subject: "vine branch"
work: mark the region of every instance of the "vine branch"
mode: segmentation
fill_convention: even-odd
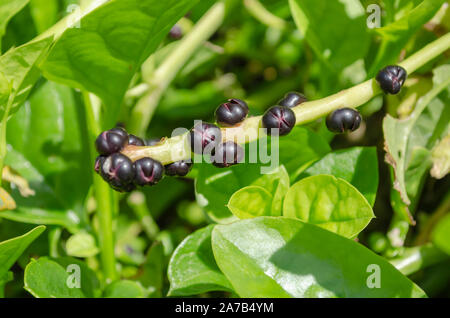
[[[364,104],[374,97],[382,92],[376,80],[372,78],[362,83],[329,96],[318,100],[303,103],[299,106],[293,108],[296,118],[296,125],[302,125],[320,118],[337,109],[345,107],[355,108]],[[163,163],[168,164],[177,161],[191,158],[191,151],[186,133],[175,137],[164,139],[158,144],[154,146],[146,147],[127,146],[121,152],[134,161],[144,157],[150,157]],[[422,66],[450,48],[450,33],[447,34],[432,42],[400,63],[398,64],[407,70],[408,75],[412,73]],[[259,131],[262,116],[257,116],[248,118],[237,126],[229,128],[222,128],[222,141],[233,141],[242,144],[257,140],[260,136]]]

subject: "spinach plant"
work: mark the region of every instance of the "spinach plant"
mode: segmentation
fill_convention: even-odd
[[[450,296],[450,178],[450,127],[449,4],[443,0],[402,1],[254,0],[3,0],[0,4],[0,223],[0,297],[161,297],[174,296],[245,297],[417,297]]]

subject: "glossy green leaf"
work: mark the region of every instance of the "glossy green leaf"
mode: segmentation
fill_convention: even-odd
[[[70,274],[60,265],[56,262],[44,257],[42,257],[37,260],[32,259],[25,269],[24,280],[24,288],[36,298],[81,298],[85,297],[81,289],[81,283],[79,288],[77,287],[76,280],[82,277],[75,274]]]
[[[316,54],[331,70],[338,71],[351,64],[359,59],[364,57],[369,47],[370,41],[370,37],[366,23],[365,9],[359,1],[355,0],[330,1],[328,0],[289,0],[290,9],[296,25]]]
[[[1,217],[32,223],[57,224],[72,228],[84,221],[84,201],[92,181],[87,140],[85,133],[84,115],[71,89],[51,82],[46,82],[35,91],[28,101],[8,123],[7,130],[7,141],[10,146],[4,163],[10,166],[29,182],[31,188],[37,194],[24,198],[16,188],[11,193],[17,204],[17,210],[0,212]]]
[[[400,194],[403,201],[406,205],[415,204],[425,172],[427,172],[431,166],[431,148],[435,145],[442,134],[447,132],[448,123],[450,122],[450,112],[449,108],[445,106],[449,99],[444,96],[443,100],[436,98],[443,90],[447,90],[450,86],[450,76],[448,72],[443,75],[435,70],[434,83],[434,88],[419,100],[413,112],[406,119],[398,120],[387,114],[383,121],[383,129],[386,145],[388,163],[392,165],[395,173],[395,178],[394,187]]]
[[[90,91],[101,97],[108,109],[104,112],[107,117],[105,125],[109,127],[114,125],[124,95],[134,74],[149,55],[156,50],[158,45],[171,28],[196,2],[191,0],[169,0],[165,1],[151,0],[122,0],[108,2],[85,16],[81,20],[78,28],[70,28],[65,31],[52,49],[43,67],[44,74],[47,78]]]
[[[60,257],[51,260],[62,266],[66,271],[71,272],[68,274],[74,274],[74,266],[79,266],[80,274],[80,278],[81,290],[86,297],[100,297],[102,292],[100,282],[95,272],[84,262],[78,259],[71,257]]]
[[[104,292],[103,297],[108,298],[145,298],[147,295],[147,291],[137,282],[129,280],[121,280],[112,283],[106,287]]]
[[[228,279],[239,296],[244,297],[383,297],[425,297],[424,292],[383,258],[377,255],[358,243],[315,226],[293,219],[281,217],[261,217],[247,220],[243,220],[227,225],[217,225],[212,232],[212,245],[215,258],[219,267]],[[377,272],[380,285],[376,289],[376,278]]]
[[[272,201],[273,197],[271,193],[259,186],[247,186],[239,190],[232,195],[227,205],[231,212],[240,219],[244,219],[251,218],[259,216],[268,216],[272,215]]]
[[[450,171],[450,129],[449,134],[444,137],[432,150],[432,158],[433,166],[430,173],[435,179],[440,179],[447,175]]]
[[[7,25],[11,18],[23,8],[29,1],[30,0],[8,0],[6,1],[2,1],[0,4],[0,53],[1,51],[1,40],[5,32],[6,28]]]
[[[38,226],[24,235],[13,238],[6,241],[0,242],[0,278],[6,274],[10,268],[22,254],[29,245],[45,230],[45,226]]]
[[[354,186],[365,196],[367,200],[372,206],[375,202],[376,194],[378,186],[378,164],[376,147],[355,147],[346,149],[335,151],[326,155],[321,159],[313,164],[300,175],[300,178],[321,174],[329,174],[345,180]]]
[[[329,175],[318,175],[305,178],[293,185],[289,190],[284,201],[283,212],[283,216],[297,218],[305,222],[317,225],[323,228],[349,238],[357,236],[368,224],[374,215],[370,205],[361,193],[354,187],[345,180]]]
[[[6,81],[8,82],[7,87],[11,85],[14,96],[10,110],[10,114],[16,113],[20,106],[27,98],[33,86],[39,77],[40,73],[36,66],[37,63],[47,51],[48,46],[52,43],[51,37],[38,41],[29,43],[10,50],[0,57],[0,80]],[[6,105],[4,102],[5,98],[0,95],[0,116],[3,116]],[[0,85],[5,87],[5,82]]]
[[[30,0],[30,12],[32,17],[38,33],[41,33],[46,30],[50,27],[56,22],[58,18],[58,14],[59,6],[57,0]]]
[[[220,271],[215,262],[211,246],[211,233],[214,227],[212,224],[195,232],[187,237],[177,248],[174,252],[171,258],[168,269],[168,275],[170,283],[170,287],[169,296],[182,296],[199,294],[209,291],[214,291],[219,290],[228,291],[232,290],[230,283]]]
[[[442,218],[433,231],[432,236],[433,243],[439,248],[443,251],[450,255],[450,215],[447,215],[443,218]]]
[[[66,242],[66,251],[68,255],[76,257],[89,257],[94,256],[100,252],[96,244],[94,236],[86,232],[81,231],[75,234],[68,238]]]
[[[279,157],[280,163],[284,165],[290,177],[291,182],[295,180],[299,174],[313,162],[319,159],[326,154],[331,151],[331,149],[326,140],[318,134],[306,128],[296,126],[290,133],[290,134],[279,139]]]
[[[217,168],[210,164],[202,164],[199,168],[199,173],[196,179],[195,185],[197,202],[205,209],[207,214],[212,220],[222,223],[228,223],[238,219],[230,211],[227,207],[228,202],[233,194],[240,189],[247,186],[260,186],[273,195],[272,206],[273,211],[281,211],[282,199],[289,186],[289,177],[284,167],[280,166],[273,168],[266,168],[269,170],[264,172],[264,165],[260,164],[243,163],[226,169]]]

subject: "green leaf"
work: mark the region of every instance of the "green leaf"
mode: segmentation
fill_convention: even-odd
[[[30,0],[30,12],[34,22],[36,29],[39,34],[43,32],[53,25],[57,21],[59,14],[58,15],[59,6],[57,0]]]
[[[99,253],[99,249],[96,245],[95,238],[90,234],[86,232],[82,231],[73,235],[67,240],[66,245],[66,251],[68,255],[82,258],[94,256]]]
[[[329,69],[338,72],[366,55],[370,42],[370,37],[366,23],[365,9],[360,2],[356,0],[343,0],[339,1],[319,0],[289,0],[291,13],[298,28],[321,61],[325,63]]]
[[[9,147],[5,160],[5,164],[10,166],[29,182],[31,188],[37,194],[24,198],[16,188],[11,193],[18,206],[17,210],[0,212],[0,217],[31,223],[57,224],[70,228],[76,227],[84,221],[84,201],[92,181],[92,173],[90,167],[89,155],[83,109],[78,105],[73,92],[70,88],[50,82],[46,82],[35,91],[29,100],[9,122],[7,128],[7,140]]]
[[[272,204],[273,195],[263,188],[259,186],[248,186],[239,190],[232,195],[227,205],[231,212],[240,219],[244,219],[251,218],[259,216],[268,216],[272,215],[271,202]]]
[[[170,29],[196,2],[191,0],[123,0],[108,2],[85,16],[81,19],[79,28],[70,28],[65,31],[55,44],[43,66],[43,73],[47,78],[90,91],[101,97],[109,109],[105,110],[106,120],[104,124],[108,127],[114,125],[124,95],[134,74],[148,56],[156,50],[159,44]]]
[[[143,265],[142,270],[142,274],[138,278],[139,282],[147,289],[154,288],[154,291],[151,296],[157,297],[161,297],[162,295],[163,282],[165,274],[165,258],[163,245],[160,241],[155,241],[152,245],[147,254],[145,263]]]
[[[261,217],[247,220],[243,220],[227,225],[217,225],[212,232],[212,247],[218,266],[232,284],[234,289],[240,297],[383,297],[425,297],[424,292],[383,258],[377,255],[360,244],[310,224],[304,223],[298,220],[281,217]],[[374,278],[378,270],[381,288],[373,288]]]
[[[85,297],[81,289],[70,284],[75,280],[81,277],[81,272],[79,277],[74,274],[70,274],[75,276],[69,276],[69,274],[64,268],[56,262],[44,257],[42,257],[37,260],[32,259],[25,269],[24,280],[24,288],[36,298],[81,298]]]
[[[394,187],[400,193],[402,201],[407,205],[413,204],[414,208],[424,175],[431,166],[431,149],[441,135],[447,131],[447,127],[450,120],[450,112],[449,108],[445,106],[446,100],[442,101],[436,97],[444,90],[448,89],[450,84],[450,75],[446,74],[443,79],[439,73],[435,71],[434,82],[434,88],[419,100],[414,110],[409,117],[399,120],[387,114],[383,121],[383,129],[387,151],[386,158],[387,162],[392,165],[395,173]]]
[[[321,174],[329,174],[345,180],[354,186],[364,195],[372,207],[374,203],[378,186],[378,163],[376,149],[375,147],[356,147],[335,151],[326,155],[321,159],[313,164],[300,175],[300,178]]]
[[[0,53],[1,51],[1,40],[3,36],[5,33],[6,27],[11,18],[23,8],[30,1],[28,0],[9,0],[5,1],[2,1],[2,3],[0,3]]]
[[[0,242],[0,279],[7,273],[10,268],[22,254],[29,245],[45,230],[45,226],[40,225],[36,227],[32,230],[25,234],[21,236],[10,239],[6,241]]]
[[[183,240],[174,252],[171,258],[168,269],[168,275],[170,283],[170,287],[169,296],[181,296],[194,295],[210,291],[218,291],[216,290],[228,291],[232,290],[230,283],[220,271],[215,262],[211,246],[211,235],[214,225],[210,225],[193,233]]]
[[[36,66],[36,65],[47,51],[47,49],[52,41],[51,37],[39,41],[31,42],[10,50],[0,57],[0,80],[9,82],[12,87],[12,94],[14,94],[14,99],[11,106],[10,113],[11,114],[15,113],[28,96],[33,86],[39,77],[40,73]],[[5,98],[0,95],[0,116],[3,116],[6,106],[2,101],[4,102]],[[4,82],[1,86],[5,86]]]
[[[319,159],[326,154],[331,151],[331,149],[326,140],[318,134],[306,128],[296,126],[290,133],[290,134],[279,139],[279,153],[280,163],[284,165],[290,177],[290,181],[294,181],[301,172],[313,162]]]
[[[375,28],[375,31],[382,36],[383,40],[374,63],[372,65],[368,75],[371,77],[375,75],[378,70],[397,61],[400,53],[410,39],[419,29],[421,27],[433,17],[445,1],[446,0],[424,0],[417,6],[398,20],[386,26],[379,28]]]
[[[368,224],[374,215],[370,205],[361,193],[345,180],[329,175],[318,175],[305,178],[293,185],[289,190],[284,201],[283,216],[297,218],[305,222],[317,225],[323,228],[349,238],[357,236]]]
[[[435,179],[440,179],[447,175],[450,171],[450,130],[449,134],[442,139],[432,150],[432,156],[433,166],[430,173]]]
[[[264,167],[260,164],[242,164],[233,166],[225,170],[217,168],[210,164],[197,165],[199,168],[199,173],[196,179],[195,184],[196,196],[198,204],[204,208],[207,214],[212,220],[222,223],[228,223],[238,219],[230,211],[227,207],[228,202],[233,194],[240,189],[247,186],[260,186],[273,195],[271,207],[275,214],[281,212],[282,200],[289,186],[289,179],[286,170],[281,166],[272,168]],[[261,170],[267,168],[268,171]]]
[[[444,217],[436,226],[432,233],[432,240],[435,245],[440,249],[450,255],[450,214]]]
[[[57,263],[65,269],[70,271],[70,273],[74,273],[72,268],[74,265],[78,265],[80,270],[80,278],[81,290],[86,297],[100,297],[101,295],[100,283],[94,271],[84,262],[80,260],[70,257],[60,257],[52,260]]]
[[[112,283],[106,287],[104,293],[103,297],[108,298],[143,298],[147,297],[147,291],[137,282],[129,280],[121,280]]]

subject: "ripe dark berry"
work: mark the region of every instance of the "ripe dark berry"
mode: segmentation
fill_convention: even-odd
[[[197,124],[191,129],[189,138],[191,149],[194,153],[201,154],[206,153],[210,153],[213,148],[221,141],[221,132],[220,128],[213,124],[203,122]]]
[[[192,166],[192,162],[183,160],[166,165],[165,168],[165,173],[170,176],[185,176],[191,170]]]
[[[128,135],[124,129],[116,127],[107,131],[102,132],[97,138],[95,143],[97,151],[102,155],[108,155],[119,151],[127,144],[128,140]]]
[[[231,141],[227,141],[227,142],[219,144],[212,152],[211,160],[213,165],[220,168],[224,168],[241,162],[244,156],[244,151],[242,147]]]
[[[129,184],[133,182],[135,174],[134,165],[130,159],[126,156],[120,153],[114,153],[106,158],[101,166],[100,173],[104,180],[108,182],[111,186],[117,190],[124,188]]]
[[[101,155],[96,158],[95,162],[94,171],[95,169],[96,173],[100,173],[100,170],[103,165],[104,162],[107,157]]]
[[[278,103],[278,105],[282,106],[291,107],[289,108],[294,107],[298,105],[307,101],[307,98],[302,94],[295,92],[290,92],[286,94],[283,99],[281,99]]]
[[[351,108],[341,108],[343,109],[338,109],[329,114],[326,120],[326,125],[329,130],[336,133],[343,133],[348,130],[353,131],[357,129],[360,125],[361,121],[361,117],[360,113],[356,110]]]
[[[145,140],[145,145],[148,146],[153,146],[157,144],[161,141],[159,138],[153,138]]]
[[[151,185],[157,184],[160,179],[161,181],[163,174],[163,167],[160,162],[148,157],[137,160],[134,164],[135,166],[135,178],[134,183],[140,186]]]
[[[229,99],[228,102],[222,104],[217,108],[215,112],[216,120],[220,125],[228,127],[233,126],[243,121],[246,117],[248,113],[249,109],[247,104],[243,101],[239,99]]]
[[[128,139],[128,143],[129,145],[140,146],[145,146],[145,145],[144,141],[140,138],[134,135],[130,134],[129,133]]]
[[[396,94],[400,92],[401,88],[406,80],[407,74],[406,70],[400,66],[396,65],[389,65],[384,68],[377,74],[376,78],[382,90],[386,93],[392,94]]]
[[[277,135],[282,136],[288,134],[292,129],[295,125],[296,119],[295,114],[289,107],[285,106],[273,106],[264,113],[262,120],[262,124],[264,128],[267,128],[267,135]],[[272,129],[276,129],[273,132]]]

